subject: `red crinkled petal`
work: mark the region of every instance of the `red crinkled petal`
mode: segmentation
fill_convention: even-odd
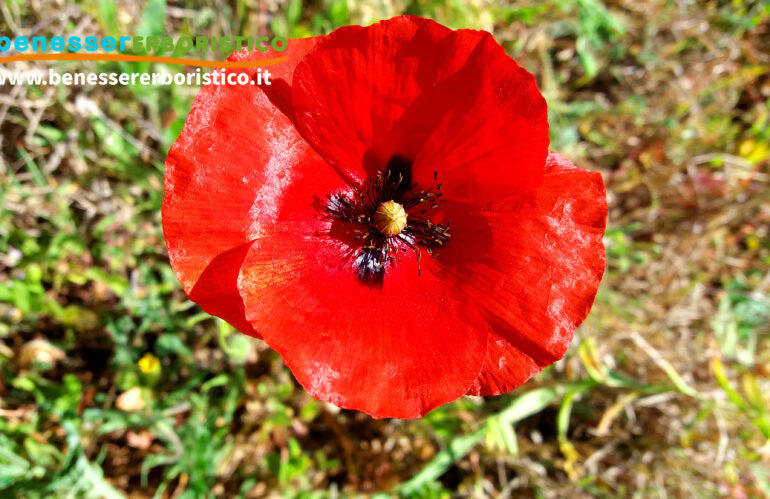
[[[607,212],[606,194],[601,174],[577,168],[557,153],[551,153],[547,160],[543,185],[525,198],[498,202],[484,210],[478,210],[467,216],[453,216],[452,221],[452,240],[438,257],[448,278],[460,283],[469,300],[478,303],[492,330],[482,372],[468,393],[474,395],[494,395],[508,392],[542,369],[563,357],[577,328],[589,313],[605,268],[605,251],[603,243]]]
[[[300,165],[303,170],[317,168],[336,178],[334,173],[297,133],[290,121],[268,98],[261,88],[268,92],[273,87],[212,85],[202,88],[195,100],[183,130],[169,152],[165,172],[165,196],[162,211],[163,226],[170,262],[186,293],[207,312],[222,318],[244,333],[259,336],[245,318],[243,304],[236,287],[237,275],[250,243],[274,223],[282,206],[282,189],[291,179]],[[290,82],[296,64],[316,42],[315,38],[289,41],[287,50],[280,52],[237,52],[229,60],[258,60],[289,56],[288,61],[266,67],[275,79],[281,78]],[[258,68],[232,70],[256,74]]]
[[[364,284],[356,275],[353,261],[358,249],[351,249],[351,241],[335,239],[333,222],[317,219],[315,229],[309,224],[297,231],[288,231],[257,239],[243,263],[239,285],[249,320],[258,327],[266,342],[280,354],[297,379],[311,395],[341,407],[363,411],[375,417],[416,418],[463,395],[479,373],[486,352],[487,326],[474,307],[456,297],[450,284],[433,274],[435,262],[423,261],[421,278],[414,255],[403,255],[401,263],[390,267],[381,288]]]
[[[489,33],[469,30],[453,31],[427,19],[402,16],[367,27],[346,27],[338,29],[317,45],[297,67],[292,92],[295,125],[309,143],[344,176],[357,183],[384,166],[393,155],[401,155],[414,161],[413,179],[427,186],[432,180],[434,171],[438,171],[447,196],[456,200],[495,199],[536,187],[541,182],[548,143],[548,129],[546,103],[535,84],[534,78],[509,58]]]
[[[544,368],[529,356],[511,345],[511,343],[493,330],[489,334],[486,357],[481,372],[468,391],[468,395],[484,396],[497,395],[509,392],[527,381]]]

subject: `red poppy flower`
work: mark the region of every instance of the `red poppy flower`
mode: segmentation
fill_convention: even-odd
[[[206,311],[224,319],[243,332],[266,340],[312,396],[377,417],[415,418],[464,394],[487,395],[506,393],[564,355],[574,331],[589,312],[605,266],[603,239],[607,209],[602,176],[578,168],[549,149],[546,104],[531,75],[511,60],[488,33],[468,30],[452,31],[432,21],[404,16],[366,27],[344,27],[325,37],[290,41],[285,53],[238,52],[231,59],[250,60],[288,55],[289,61],[268,68],[274,77],[271,86],[209,86],[202,89],[166,164],[163,222],[171,264],[188,295]]]

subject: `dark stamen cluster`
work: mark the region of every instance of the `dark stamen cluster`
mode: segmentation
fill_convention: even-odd
[[[393,156],[384,171],[378,171],[376,176],[370,178],[360,187],[353,188],[353,195],[336,194],[329,197],[326,211],[334,219],[355,224],[351,229],[355,239],[363,241],[363,246],[356,258],[356,268],[359,279],[371,285],[381,285],[387,264],[396,260],[400,261],[400,253],[413,250],[420,262],[422,249],[435,256],[434,249],[443,246],[451,237],[449,225],[433,224],[426,216],[430,209],[437,209],[442,200],[441,184],[436,184],[438,174],[434,172],[434,181],[428,188],[419,190],[417,184],[412,182],[411,162],[400,156]],[[374,223],[374,215],[380,205],[389,201],[399,203],[407,213],[407,223],[401,232],[389,237],[378,230]]]

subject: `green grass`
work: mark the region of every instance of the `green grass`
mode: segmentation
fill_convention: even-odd
[[[186,298],[168,265],[160,222],[165,154],[182,127],[196,90],[182,87],[3,88],[0,115],[0,497],[264,496],[275,490],[288,497],[383,493],[407,497],[492,496],[633,495],[770,496],[770,380],[768,339],[770,315],[770,215],[767,204],[770,127],[770,8],[762,2],[701,2],[562,0],[555,2],[422,0],[346,2],[342,0],[282,1],[270,19],[257,13],[258,2],[78,2],[63,15],[43,2],[9,0],[0,14],[0,34],[39,26],[49,36],[82,28],[88,34],[168,33],[219,36],[268,30],[284,36],[310,36],[350,23],[365,24],[403,12],[433,17],[448,26],[491,30],[512,56],[535,75],[549,102],[552,144],[581,166],[604,172],[609,194],[608,271],[593,310],[565,359],[509,395],[489,399],[464,398],[417,421],[378,421],[310,399],[271,350],[205,314]],[[148,63],[99,63],[92,71],[144,71]]]

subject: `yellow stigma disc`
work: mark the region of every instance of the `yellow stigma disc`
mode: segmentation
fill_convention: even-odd
[[[389,237],[397,235],[405,228],[407,221],[407,213],[402,205],[391,200],[380,204],[374,215],[374,223],[377,229],[383,234]]]

